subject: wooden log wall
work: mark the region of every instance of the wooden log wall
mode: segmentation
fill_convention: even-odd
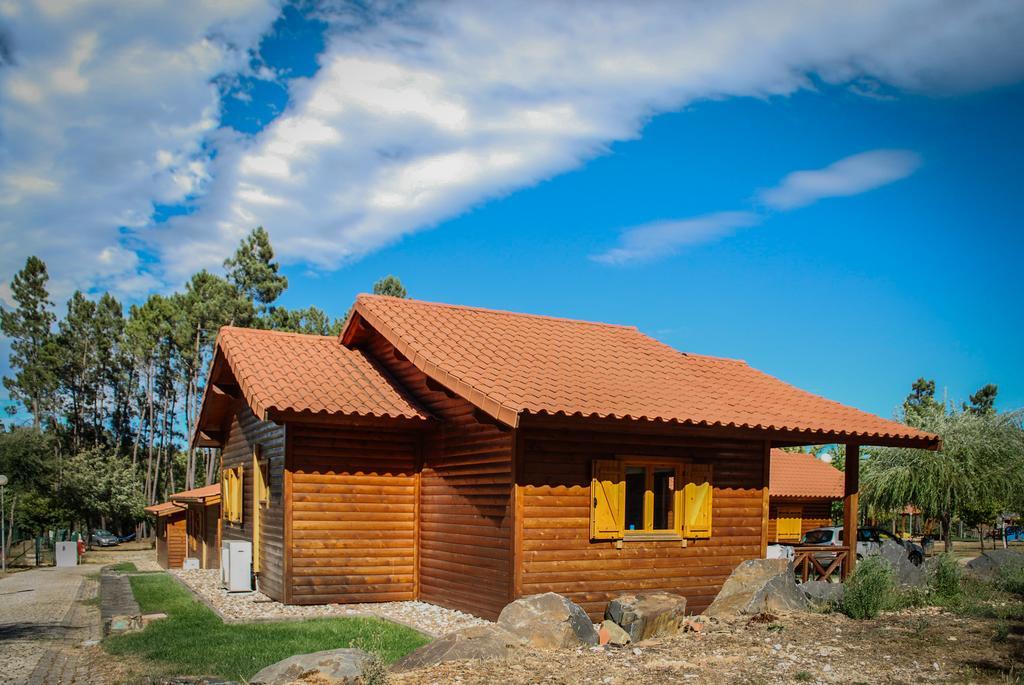
[[[784,508],[789,507],[802,507],[801,535],[811,530],[820,527],[832,525],[831,509],[833,500],[786,498],[771,497],[769,504],[768,539],[770,543],[778,542],[777,535],[778,511],[780,506]]]
[[[554,428],[522,427],[522,450],[519,477],[522,514],[520,541],[522,564],[515,591],[519,596],[551,591],[568,596],[583,607],[595,621],[601,617],[610,598],[625,591],[663,589],[687,596],[689,612],[698,613],[708,606],[736,565],[747,559],[760,558],[764,505],[762,493],[764,442],[684,437],[668,434],[647,435]],[[591,542],[589,532],[591,462],[626,455],[686,459],[714,464],[711,539],[689,540],[685,548],[680,541],[624,541],[618,550],[615,542]]]
[[[290,602],[300,604],[376,602],[416,599],[415,575],[416,497],[417,486],[418,434],[412,431],[288,423],[288,442],[292,498],[290,579]]]
[[[261,512],[261,534],[259,588],[268,596],[279,601],[286,601],[284,578],[284,482],[285,430],[283,426],[267,421],[259,421],[244,402],[238,401],[221,457],[222,469],[243,465],[243,512],[241,525],[222,522],[221,537],[226,541],[239,540],[252,542],[253,494],[254,475],[253,468],[253,456],[256,446],[260,445],[262,458],[269,461],[269,473],[270,505]]]
[[[396,355],[393,346],[375,333],[367,345],[371,352],[409,392],[439,420],[439,426],[423,437],[423,461],[420,479],[418,548],[419,552],[419,597],[424,601],[494,619],[511,597],[511,507],[513,432],[478,419],[471,404],[432,383],[408,361]]]

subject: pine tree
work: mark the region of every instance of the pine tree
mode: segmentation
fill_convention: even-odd
[[[384,278],[377,281],[373,286],[373,294],[380,295],[402,298],[407,298],[407,293],[406,289],[398,278],[389,274]]]
[[[34,427],[38,430],[43,416],[51,409],[51,398],[57,386],[56,368],[56,351],[51,330],[56,316],[49,310],[53,306],[47,290],[48,274],[44,262],[37,257],[31,255],[27,260],[24,268],[15,275],[10,286],[17,307],[12,311],[0,311],[0,331],[11,340],[10,366],[15,373],[13,378],[4,377],[3,382],[11,396],[24,404],[32,414]]]
[[[910,426],[919,427],[925,423],[937,412],[943,412],[943,405],[935,400],[936,384],[934,380],[928,380],[922,377],[913,383],[911,392],[903,403],[904,421]]]
[[[262,312],[286,289],[288,283],[287,278],[279,273],[280,265],[274,259],[274,252],[267,231],[260,225],[242,240],[234,256],[225,260],[224,266],[227,271],[227,278],[241,293],[257,304]],[[246,322],[235,322],[244,325]]]
[[[963,409],[979,415],[992,414],[995,410],[995,402],[998,392],[998,387],[990,383],[982,387],[974,394],[969,397],[970,404],[963,403]]]

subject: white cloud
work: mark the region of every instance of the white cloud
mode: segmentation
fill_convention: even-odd
[[[79,2],[58,3],[42,0],[0,5],[0,38],[10,40],[13,63],[0,67],[0,281],[7,281],[31,253],[41,255],[48,263],[54,299],[61,305],[73,288],[110,287],[121,294],[138,295],[161,283],[153,274],[146,274],[137,254],[121,244],[120,226],[144,228],[149,222],[154,202],[173,203],[200,191],[209,178],[206,172],[207,152],[202,143],[218,125],[219,94],[211,79],[222,73],[248,69],[247,50],[255,46],[279,11],[275,0],[239,0],[211,3],[198,0],[133,3]]]
[[[641,262],[670,255],[680,247],[706,242],[732,234],[736,229],[754,226],[760,222],[760,216],[750,212],[721,212],[699,217],[679,220],[654,222],[627,229],[622,233],[619,246],[591,258],[595,261],[613,265]]]
[[[0,98],[4,173],[21,179],[40,178],[59,184],[60,200],[39,204],[22,189],[4,185],[1,194],[20,198],[0,221],[0,276],[7,276],[29,252],[38,252],[75,283],[88,279],[90,267],[82,257],[115,243],[118,223],[133,226],[136,239],[159,256],[162,281],[175,283],[199,267],[217,267],[241,235],[260,222],[268,228],[284,261],[330,269],[465,211],[487,200],[540,182],[606,152],[612,142],[637,137],[649,117],[705,98],[785,96],[813,84],[811,76],[837,84],[877,83],[887,93],[903,90],[940,94],[976,90],[1019,80],[1024,72],[1024,52],[1017,46],[1024,29],[1024,4],[922,0],[825,3],[795,0],[722,2],[428,3],[380,12],[368,21],[347,10],[329,34],[316,76],[291,82],[289,106],[279,119],[250,139],[215,130],[217,104],[211,76],[245,68],[244,55],[273,18],[273,8],[196,1],[191,6],[130,3],[111,9],[64,4],[50,17],[28,5],[11,18],[18,65],[0,72],[0,87],[15,97]],[[188,194],[200,197],[199,211],[155,227],[148,222],[150,201],[173,202]],[[674,225],[670,238],[699,231],[697,225]],[[217,148],[216,159],[204,156],[209,145]]]
[[[203,210],[178,220],[162,244],[170,278],[180,278],[200,266],[214,267],[240,236],[257,222],[268,228],[283,259],[329,269],[461,213],[489,199],[533,185],[606,152],[610,142],[636,137],[648,117],[708,97],[785,95],[810,85],[809,73],[838,84],[865,78],[897,88],[936,93],[983,87],[1022,77],[1024,56],[1016,47],[1016,32],[1024,27],[1023,8],[995,3],[976,5],[936,2],[822,4],[791,2],[679,3],[462,3],[426,4],[405,14],[392,13],[356,31],[346,13],[343,31],[330,35],[319,74],[292,85],[289,109],[260,134],[218,159]],[[713,220],[707,217],[660,227],[676,237],[712,229]],[[297,142],[296,131],[316,132]]]
[[[777,210],[790,210],[809,205],[822,199],[860,194],[907,177],[920,166],[920,157],[910,150],[874,150],[843,158],[822,169],[797,171],[787,175],[778,186],[760,192],[757,197],[766,207]],[[738,228],[749,227],[760,223],[762,217],[752,212],[722,212],[694,218],[653,222],[623,230],[618,246],[591,258],[596,261],[614,265],[646,261],[670,255],[680,247],[713,241],[731,234]]]
[[[922,164],[918,153],[907,150],[887,150],[883,149],[864,152],[841,159],[821,169],[796,171],[787,175],[778,186],[759,192],[759,198],[767,207],[778,210],[788,210],[808,205],[824,198],[856,195],[881,187],[910,176]]]

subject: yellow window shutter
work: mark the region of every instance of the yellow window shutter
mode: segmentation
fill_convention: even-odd
[[[238,523],[242,523],[243,519],[243,503],[244,499],[243,476],[244,470],[240,464],[236,469],[235,489],[234,498],[234,514]]]
[[[594,460],[592,466],[591,501],[591,538],[600,540],[617,539],[623,537],[624,510],[624,486],[621,463],[615,460]]]
[[[230,520],[230,496],[228,486],[228,473],[225,469],[221,474],[220,485],[221,493],[222,511],[221,509],[222,518]]]
[[[689,538],[710,538],[712,525],[712,466],[708,464],[686,464],[684,472],[685,476],[683,536]]]

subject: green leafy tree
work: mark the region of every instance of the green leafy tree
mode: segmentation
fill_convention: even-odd
[[[406,289],[398,278],[390,274],[373,284],[373,293],[377,295],[392,296],[392,297],[407,298],[407,293]]]
[[[101,448],[94,448],[77,453],[66,460],[64,483],[61,492],[62,498],[75,523],[83,523],[88,530],[98,525],[105,528],[128,522],[132,523],[142,517],[144,501],[136,472],[125,458]]]
[[[47,288],[48,274],[44,262],[33,255],[28,258],[24,267],[11,281],[10,287],[16,306],[12,311],[0,310],[0,331],[11,340],[10,366],[15,373],[13,378],[4,377],[3,382],[11,396],[25,405],[33,417],[33,425],[38,430],[44,417],[51,409],[51,399],[57,386],[56,364],[57,350],[53,342],[52,329],[56,316],[49,310],[52,306]]]
[[[286,277],[279,273],[280,265],[275,260],[274,252],[267,231],[260,225],[242,240],[234,256],[227,259],[224,263],[228,279],[242,293],[258,306],[262,312],[286,289],[288,282]]]
[[[920,508],[925,516],[940,521],[947,551],[952,551],[951,522],[962,513],[1009,501],[1024,483],[1024,432],[1021,428],[1021,414],[977,414],[969,411],[941,410],[917,414],[919,428],[942,436],[942,450],[934,451],[904,448],[875,448],[864,466],[861,484],[864,501],[879,511],[897,511],[910,502]]]
[[[56,440],[53,434],[27,428],[15,428],[10,431],[0,431],[0,473],[8,476],[9,480],[6,490],[6,511],[3,517],[9,522],[13,510],[14,525],[23,535],[40,531],[57,523],[54,515],[56,511],[53,495],[55,486],[55,456]]]

